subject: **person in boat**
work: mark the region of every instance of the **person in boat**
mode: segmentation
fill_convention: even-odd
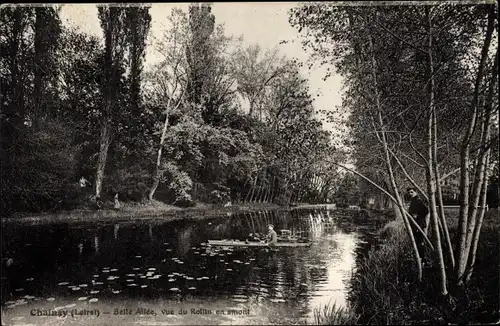
[[[266,244],[271,247],[276,245],[277,243],[277,234],[275,230],[274,229],[274,225],[270,224],[268,228],[269,230],[266,241]]]

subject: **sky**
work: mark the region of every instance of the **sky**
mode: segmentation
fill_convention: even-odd
[[[243,36],[243,44],[248,45],[258,43],[263,50],[277,48],[281,54],[291,59],[296,58],[305,63],[308,56],[301,46],[301,37],[296,29],[291,26],[288,21],[288,10],[300,4],[296,2],[245,3],[212,3],[212,10],[217,24],[224,24],[227,36]],[[302,74],[309,82],[310,91],[314,98],[315,110],[332,110],[341,103],[342,85],[340,76],[334,75],[323,82],[325,67],[317,67],[310,71],[306,66],[302,70]],[[61,16],[64,24],[76,26],[83,31],[93,34],[102,38],[102,31],[97,14],[96,4],[65,4],[61,10]],[[187,10],[189,3],[153,3],[150,12],[152,18],[149,41],[159,37],[163,34],[165,18],[169,15],[172,8],[177,7]],[[157,56],[152,46],[148,46],[146,52],[146,67],[153,62]],[[324,123],[324,128],[333,131],[332,125]],[[284,40],[289,41],[285,44],[278,44]]]

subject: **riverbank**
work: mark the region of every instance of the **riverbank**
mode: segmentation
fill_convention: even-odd
[[[492,323],[499,319],[499,299],[498,294],[500,290],[498,268],[500,262],[498,249],[500,244],[498,236],[500,229],[498,211],[490,211],[485,216],[478,248],[475,271],[465,293],[451,295],[453,300],[445,302],[438,300],[437,263],[431,256],[424,268],[423,282],[418,285],[410,244],[402,223],[394,221],[387,224],[380,234],[380,244],[370,251],[367,256],[362,258],[353,279],[350,300],[355,308],[349,310],[348,315],[355,315],[358,324],[451,324]],[[451,237],[456,233],[457,218],[449,218]]]
[[[358,222],[362,223],[370,220],[383,222],[384,223],[395,218],[389,213],[391,212],[359,209],[338,208],[330,204],[309,204],[305,203],[292,206],[282,206],[270,203],[254,203],[236,204],[226,207],[219,205],[201,203],[197,203],[195,207],[184,208],[153,200],[152,202],[144,203],[124,203],[119,210],[109,209],[94,210],[88,209],[78,209],[46,213],[19,213],[12,217],[1,219],[2,223],[29,223],[29,224],[94,221],[115,221],[126,220],[159,219],[167,221],[180,220],[201,219],[233,214],[266,210],[289,210],[293,211],[310,210],[324,210],[335,211],[337,217],[356,223]]]
[[[109,209],[94,210],[86,209],[79,209],[37,214],[16,214],[16,216],[2,219],[2,223],[48,223],[90,221],[110,221],[147,219],[156,218],[169,221],[171,220],[208,218],[222,215],[270,209],[288,209],[288,207],[280,206],[275,204],[265,203],[240,204],[223,207],[218,205],[199,203],[194,207],[184,208],[166,204],[159,201],[153,201],[146,203],[136,203],[130,204],[125,202],[119,210]]]

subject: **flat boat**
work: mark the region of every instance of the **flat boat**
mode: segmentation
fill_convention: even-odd
[[[230,246],[253,247],[265,247],[269,246],[265,243],[256,241],[251,241],[245,242],[247,241],[233,240],[208,240],[208,244],[214,246]],[[277,242],[274,247],[307,247],[311,245],[311,243],[293,242]]]

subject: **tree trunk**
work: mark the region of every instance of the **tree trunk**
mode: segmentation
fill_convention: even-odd
[[[475,216],[471,214],[469,229],[473,228],[472,235],[467,241],[469,251],[468,254],[468,262],[466,270],[466,281],[471,280],[470,279],[475,262],[477,246],[480,232],[486,208],[487,177],[488,171],[490,152],[490,131],[493,100],[493,95],[494,93],[498,75],[498,52],[495,55],[492,71],[493,76],[488,89],[488,93],[485,105],[482,124],[482,133],[479,160],[479,166],[476,170],[476,175],[477,183],[474,184],[475,188],[474,189],[473,196],[475,196],[478,187],[480,187],[480,192],[476,195],[478,200],[473,202],[476,206],[480,205],[479,220],[475,224]],[[473,212],[475,212],[474,207]]]
[[[437,129],[437,123],[434,99],[434,73],[432,47],[433,46],[432,29],[432,20],[429,6],[425,9],[428,26],[428,45],[427,49],[428,63],[428,71],[430,78],[428,84],[429,106],[429,111],[427,139],[428,152],[427,179],[427,188],[428,192],[430,213],[434,235],[436,255],[438,260],[439,265],[440,287],[441,295],[445,296],[448,294],[447,287],[447,279],[439,229],[436,205],[436,183],[440,180],[436,176],[437,157],[435,155],[437,152],[437,146],[436,141],[437,135],[435,132]]]
[[[368,32],[369,46],[371,61],[371,73],[373,81],[373,87],[380,133],[380,138],[376,131],[377,137],[383,146],[385,157],[385,164],[388,172],[393,193],[397,204],[401,211],[401,214],[412,245],[416,260],[418,275],[418,280],[421,281],[422,277],[422,266],[421,259],[415,239],[408,220],[403,211],[404,205],[399,194],[398,188],[395,181],[390,154],[388,148],[386,135],[382,115],[382,110],[378,88],[377,75],[376,66],[377,66],[374,54],[373,43],[370,32]]]
[[[153,175],[153,181],[148,194],[148,200],[152,200],[159,183],[161,176],[161,167],[162,151],[165,140],[168,127],[169,117],[170,100],[169,99],[167,106],[165,119],[160,140],[157,157],[155,168],[155,171]]]
[[[254,181],[249,192],[248,191],[247,196],[245,200],[245,201],[250,202],[252,201],[250,200],[252,200],[255,189],[255,188],[257,181],[258,177],[255,177]]]
[[[486,198],[487,182],[483,182],[481,190],[481,206],[477,223],[476,223],[471,242],[471,247],[469,253],[468,262],[466,271],[466,275],[465,277],[467,282],[469,281],[472,275],[475,263],[477,250],[479,239],[480,234],[483,221],[486,210]],[[487,174],[487,169],[485,169],[482,176],[485,179]],[[488,151],[487,160],[488,162],[490,153]]]
[[[466,243],[466,256],[468,258],[473,236],[473,233],[476,228],[476,218],[478,207],[482,198],[483,184],[487,183],[487,174],[490,146],[486,144],[490,141],[490,130],[492,109],[493,95],[495,88],[497,76],[498,62],[496,53],[494,60],[494,65],[492,69],[492,79],[489,85],[487,98],[482,116],[481,131],[481,140],[477,157],[478,162],[476,168],[474,179],[472,186],[471,205],[472,206],[469,212],[467,233],[468,237]]]
[[[270,202],[274,203],[275,196],[274,195],[276,184],[276,178],[277,177],[273,176],[273,180],[271,188],[270,198]]]
[[[469,170],[470,160],[469,156],[470,144],[475,128],[478,112],[478,107],[479,95],[483,77],[486,62],[494,28],[494,13],[492,8],[488,15],[488,22],[486,34],[481,53],[481,56],[476,78],[471,106],[472,112],[472,116],[469,123],[468,129],[462,141],[461,154],[460,194],[460,206],[458,230],[459,230],[457,249],[455,255],[456,256],[455,277],[457,285],[462,285],[464,280],[464,274],[468,259],[466,252],[467,238],[472,235],[467,233],[468,229],[470,178],[470,172]]]
[[[42,104],[41,106],[42,99],[43,59],[44,53],[43,27],[47,23],[43,21],[43,11],[47,9],[41,7],[35,7],[35,17],[34,42],[35,54],[34,61],[33,100],[34,104],[33,121],[34,125],[39,126],[41,121],[42,113]]]
[[[105,121],[101,124],[100,135],[100,148],[98,158],[96,175],[95,192],[95,197],[100,197],[102,189],[104,177],[104,173],[107,160],[108,149],[111,142],[111,126]]]
[[[437,165],[435,163],[434,168],[436,176],[437,196],[437,201],[441,223],[441,226],[444,234],[444,240],[446,241],[446,245],[449,263],[450,263],[452,270],[455,266],[455,259],[452,246],[451,239],[449,233],[449,228],[447,222],[445,213],[444,208],[442,193],[442,189],[441,185],[439,181],[439,173]]]
[[[103,91],[103,100],[104,104],[100,119],[101,128],[100,129],[100,144],[96,173],[95,194],[96,198],[101,196],[108,151],[111,140],[111,116],[113,104],[113,96],[115,84],[115,65],[113,55],[113,47],[116,46],[113,42],[113,24],[116,13],[116,8],[109,8],[109,18],[104,29],[105,42],[104,65],[104,79],[102,87]]]

